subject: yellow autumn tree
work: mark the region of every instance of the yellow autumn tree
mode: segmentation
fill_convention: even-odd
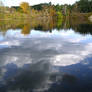
[[[20,6],[22,9],[24,13],[28,13],[30,9],[29,3],[25,2],[22,2],[20,5]]]
[[[50,6],[49,10],[50,8],[50,16],[53,17],[55,16],[56,12],[54,8],[54,6]]]

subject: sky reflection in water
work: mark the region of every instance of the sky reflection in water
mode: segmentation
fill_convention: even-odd
[[[75,33],[73,29],[67,30],[62,30],[58,31],[55,29],[51,32],[53,33],[47,32],[43,32],[36,30],[37,31],[33,30],[29,33],[31,34],[25,35],[21,34],[21,30],[12,30],[12,29],[7,31],[5,35],[2,35],[2,32],[0,32],[0,92],[91,92],[92,90],[92,62],[91,64],[92,58],[92,36],[88,34],[84,36],[78,33]]]

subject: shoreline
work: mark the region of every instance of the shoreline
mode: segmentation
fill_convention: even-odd
[[[92,14],[89,18],[89,19],[92,23]]]

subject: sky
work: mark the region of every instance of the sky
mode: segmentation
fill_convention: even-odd
[[[3,1],[4,5],[7,6],[16,6],[20,5],[21,2],[27,2],[31,5],[35,5],[40,3],[44,3],[47,2],[45,3],[51,2],[56,5],[57,4],[72,4],[78,0],[0,0],[1,1]]]

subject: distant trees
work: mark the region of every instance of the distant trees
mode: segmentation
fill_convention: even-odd
[[[29,13],[30,8],[29,3],[25,2],[22,2],[20,5],[20,6],[22,9],[24,13]]]
[[[92,0],[82,0],[78,1],[72,5],[70,5],[70,9],[72,12],[76,12],[85,13],[92,12]]]
[[[84,13],[88,12],[92,12],[92,0],[81,0],[78,2],[76,2],[79,10],[80,12],[84,12]]]
[[[50,16],[53,17],[57,14],[56,13],[54,6],[50,6],[49,10],[50,8]]]
[[[57,4],[55,7],[56,11],[61,11],[63,7],[62,6],[62,5]]]
[[[35,5],[31,7],[36,10],[41,11],[43,7],[42,6],[40,3],[39,5]]]
[[[46,7],[50,8],[48,7],[52,5],[50,1],[49,3],[44,3],[32,6],[32,8],[39,11],[43,10],[44,6],[48,6]]]
[[[67,5],[67,11],[71,13],[75,12],[79,13],[79,12],[81,13],[85,13],[92,12],[92,0],[80,0],[76,2],[72,5],[68,5],[67,3],[66,7]],[[62,9],[63,12],[64,10],[65,5],[62,5],[63,8]],[[58,9],[57,7],[56,10],[59,10],[60,8],[57,4]]]
[[[23,2],[19,5],[21,6],[13,6],[10,8],[2,7],[3,3],[2,5],[2,2],[0,2],[0,13],[10,13],[10,16],[12,12],[12,15],[17,13],[21,15],[21,16],[24,15],[22,16],[33,17],[53,17],[55,16],[60,19],[61,16],[61,19],[63,15],[67,16],[69,15],[70,17],[70,14],[74,12],[74,13],[78,12],[76,13],[85,13],[92,12],[92,0],[80,0],[78,1],[72,5],[64,4],[66,5],[62,5],[56,4],[58,5],[53,5],[51,2],[47,3],[42,3],[37,5],[31,6],[30,7],[29,3],[25,2]]]

